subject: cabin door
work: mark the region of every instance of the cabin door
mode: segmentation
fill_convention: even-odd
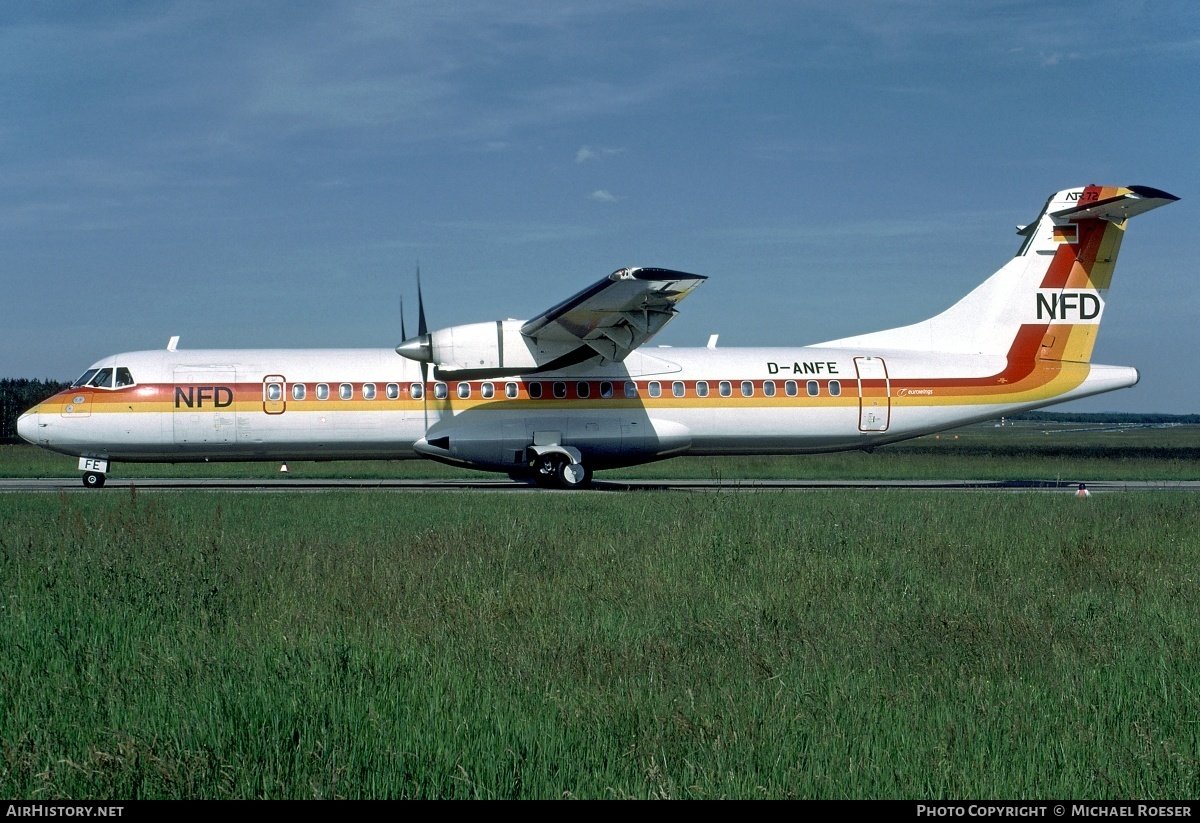
[[[268,414],[282,414],[286,409],[286,379],[280,375],[269,375],[264,378],[263,385],[263,411]]]
[[[857,372],[860,403],[860,415],[859,430],[866,432],[882,432],[888,429],[890,417],[890,385],[884,359],[876,357],[855,357],[855,364]]]

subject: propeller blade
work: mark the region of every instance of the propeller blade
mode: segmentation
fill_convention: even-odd
[[[428,327],[423,304],[423,294],[420,282],[419,264],[417,270],[418,312],[418,334],[410,339],[407,335],[403,319],[403,297],[401,297],[402,313],[402,341],[396,348],[396,353],[413,360],[417,360],[422,363],[422,375],[423,381],[427,379],[428,373],[427,364],[433,359],[432,340],[428,332]]]
[[[423,297],[420,280],[420,270],[418,262],[416,273],[418,297],[418,337],[428,348],[429,355],[432,356],[432,349],[429,337],[427,323],[423,303]],[[429,389],[428,382],[428,359],[421,359],[420,364],[423,388],[422,394],[425,432],[429,431],[428,398]]]
[[[418,335],[423,337],[428,333],[428,329],[423,304],[422,290],[421,289],[419,265],[417,271],[418,307]]]

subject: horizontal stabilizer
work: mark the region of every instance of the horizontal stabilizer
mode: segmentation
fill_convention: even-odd
[[[1109,221],[1119,222],[1161,206],[1177,201],[1178,197],[1157,189],[1141,186],[1131,186],[1126,189],[1119,189],[1119,194],[1094,202],[1084,203],[1051,213],[1053,217],[1073,221],[1088,218],[1096,218]]]

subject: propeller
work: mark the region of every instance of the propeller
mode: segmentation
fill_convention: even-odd
[[[416,360],[420,363],[422,394],[422,402],[425,421],[425,431],[429,429],[428,406],[428,373],[429,363],[432,359],[432,349],[423,302],[423,297],[420,280],[419,263],[416,271],[418,299],[418,335],[412,339],[407,336],[404,319],[403,296],[401,296],[401,331],[402,341],[396,348],[397,353],[409,359]]]
[[[423,298],[420,280],[419,265],[417,271],[418,313],[418,333],[416,337],[408,338],[404,331],[402,315],[402,335],[403,341],[395,348],[398,354],[412,360],[416,360],[421,363],[423,381],[427,379],[428,365],[433,359],[431,339],[428,330],[423,303]]]

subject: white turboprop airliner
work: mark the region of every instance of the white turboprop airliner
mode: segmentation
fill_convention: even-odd
[[[100,487],[113,462],[258,461],[427,458],[573,488],[589,484],[593,470],[633,465],[680,455],[795,454],[866,448],[1133,385],[1139,380],[1137,369],[1089,363],[1127,218],[1179,199],[1155,188],[1086,186],[1054,193],[1035,222],[1018,230],[1024,239],[1015,257],[951,308],[921,323],[802,347],[639,349],[676,314],[676,304],[706,279],[698,275],[656,268],[623,268],[529,321],[507,320],[451,327],[427,333],[422,305],[419,333],[392,350],[177,350],[174,338],[165,350],[122,353],[96,362],[70,387],[20,416],[17,432],[30,443],[79,458],[85,486]]]

